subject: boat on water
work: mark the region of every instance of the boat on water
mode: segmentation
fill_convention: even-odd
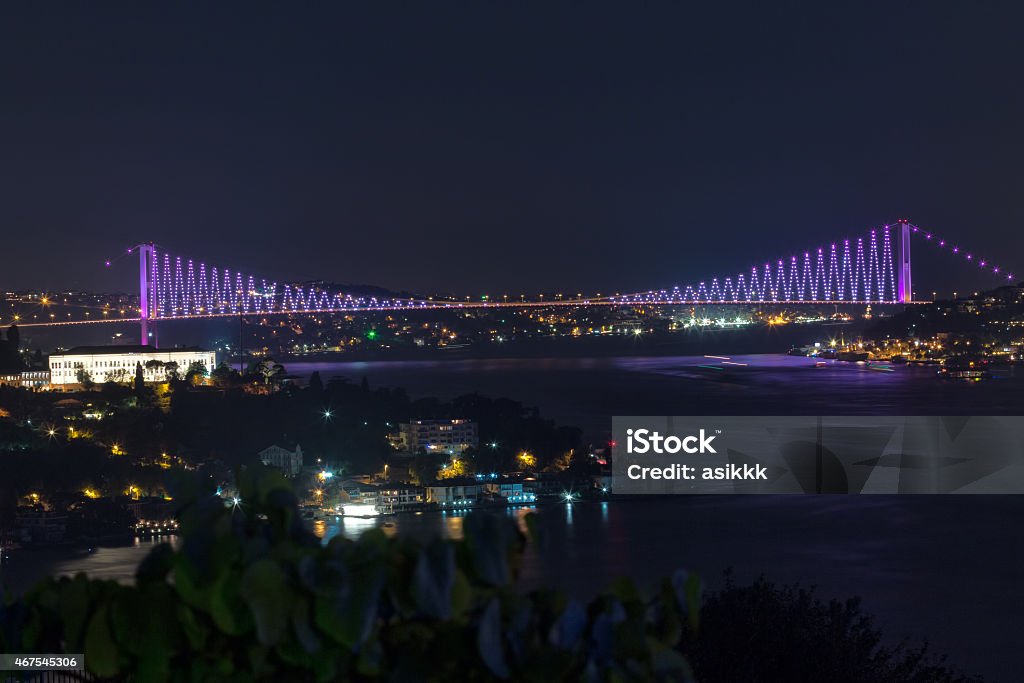
[[[380,515],[376,505],[368,503],[346,503],[339,506],[338,512],[342,517],[363,518],[372,518]]]
[[[939,376],[944,379],[977,382],[991,378],[991,374],[984,361],[972,359],[959,359],[954,361],[948,361],[942,365],[938,372]]]

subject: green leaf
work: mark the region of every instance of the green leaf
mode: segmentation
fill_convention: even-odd
[[[215,625],[223,632],[230,635],[240,635],[248,631],[251,626],[250,618],[240,592],[240,588],[237,576],[232,573],[224,573],[210,586],[208,593],[209,597],[208,601],[209,613]]]
[[[413,577],[413,591],[418,610],[422,613],[437,619],[447,619],[451,613],[455,569],[454,550],[450,543],[435,541],[421,550],[418,555]]]
[[[580,640],[587,625],[587,617],[586,612],[579,602],[574,600],[569,602],[564,611],[553,625],[549,634],[549,640],[551,644],[562,649],[571,649],[576,647]]]
[[[361,568],[352,574],[350,582],[334,593],[323,593],[317,596],[314,606],[314,617],[316,625],[332,638],[354,650],[368,638],[377,615],[378,605],[383,582],[383,569],[378,566],[370,568]]]
[[[197,571],[193,564],[186,561],[183,557],[179,556],[174,566],[174,587],[185,603],[204,611],[208,611],[209,597],[208,591],[203,588]]]
[[[634,602],[640,599],[638,591],[634,582],[627,577],[619,577],[613,580],[607,592],[624,602]]]
[[[154,615],[170,615],[175,613],[174,594],[168,584],[148,583],[136,590],[120,587],[108,603],[112,635],[123,654],[131,655],[136,667],[136,673],[140,681],[164,681],[170,677],[170,660],[180,638],[179,622],[170,618],[154,618]]]
[[[692,669],[684,656],[674,649],[665,648],[654,650],[652,657],[652,666],[655,672],[663,677],[667,675],[672,677],[667,680],[678,681],[682,683],[688,683],[695,680]]]
[[[310,599],[302,597],[294,600],[292,605],[291,620],[293,632],[298,643],[306,653],[316,652],[322,649],[322,641],[313,627],[311,617],[312,609]]]
[[[58,605],[59,614],[64,624],[64,637],[69,646],[77,646],[81,641],[87,618],[89,614],[90,592],[89,582],[84,574],[79,574],[73,579],[60,585],[60,597]]]
[[[136,582],[141,583],[151,581],[164,581],[173,567],[174,552],[169,543],[164,542],[154,547],[142,561],[136,571]]]
[[[451,602],[452,610],[451,617],[454,619],[459,619],[465,615],[472,605],[473,595],[473,589],[468,579],[463,571],[456,569],[454,576],[454,580],[451,592]]]
[[[278,563],[269,559],[258,561],[250,566],[242,577],[240,593],[248,605],[256,625],[258,641],[266,645],[273,645],[282,641],[287,633],[292,596],[285,574]]]
[[[100,677],[115,677],[119,671],[119,653],[113,638],[108,620],[108,609],[106,605],[101,605],[92,616],[86,629],[84,653],[86,664],[91,672]]]
[[[502,640],[502,630],[500,604],[497,598],[492,598],[485,609],[481,618],[478,631],[478,650],[483,661],[494,675],[502,679],[510,678],[510,672],[506,660]]]
[[[191,647],[197,650],[201,649],[206,642],[209,635],[210,629],[200,622],[199,618],[195,612],[187,605],[179,602],[177,610],[178,618],[180,624]]]

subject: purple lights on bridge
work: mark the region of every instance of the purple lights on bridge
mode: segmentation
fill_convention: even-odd
[[[750,272],[671,289],[626,295],[618,298],[619,303],[702,304],[777,302],[794,302],[895,303],[908,300],[898,291],[894,255],[889,225],[881,229],[871,231],[868,236],[831,244],[828,249],[820,248],[802,255],[752,268]]]
[[[162,252],[152,245],[140,245],[140,281],[143,318],[148,320],[235,315],[401,309],[428,307],[429,302],[398,298],[354,297],[348,294],[328,292],[309,285],[284,284],[225,268]]]
[[[803,303],[911,303],[913,290],[910,262],[911,235],[920,233],[921,229],[903,220],[871,231],[865,236],[804,252],[801,257],[795,256],[751,268],[750,272],[667,290],[656,290],[618,296],[615,301],[622,304],[662,304]],[[1013,273],[1004,274],[999,266],[985,260],[976,261],[969,253],[965,259],[1010,281],[1014,279]],[[929,233],[922,233],[926,241],[954,254],[961,254],[960,248]],[[893,230],[899,230],[898,255],[893,243]]]
[[[352,312],[362,311],[572,305],[666,305],[770,303],[839,303],[852,304],[913,302],[910,259],[911,236],[920,233],[926,242],[943,251],[964,257],[966,261],[1011,282],[1014,276],[988,260],[963,251],[960,246],[903,221],[871,230],[866,234],[753,267],[750,271],[664,290],[583,299],[535,300],[495,302],[485,298],[475,301],[364,297],[330,291],[310,284],[283,283],[169,253],[152,244],[139,244],[140,272],[140,308],[144,339],[148,337],[148,324],[158,320],[245,315]],[[898,245],[892,235],[898,230]]]

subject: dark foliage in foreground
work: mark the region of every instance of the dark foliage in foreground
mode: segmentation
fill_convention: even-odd
[[[464,519],[464,540],[437,540],[424,544],[370,530],[356,542],[337,537],[325,546],[305,528],[289,485],[278,473],[260,468],[239,473],[241,506],[232,508],[213,495],[194,495],[180,513],[182,544],[177,552],[166,544],[156,547],[139,568],[134,587],[85,577],[46,579],[21,601],[6,604],[0,612],[0,652],[83,652],[90,672],[117,681],[421,681],[690,680],[689,668],[677,649],[684,629],[696,626],[700,585],[694,576],[666,580],[653,598],[642,598],[627,581],[585,606],[556,592],[521,593],[514,584],[525,538],[510,519],[474,514]]]
[[[509,519],[475,514],[465,518],[463,540],[436,540],[423,544],[370,530],[355,542],[338,537],[325,546],[303,526],[290,485],[275,472],[259,468],[240,472],[241,507],[226,507],[215,495],[179,492],[182,546],[158,545],[139,568],[134,587],[79,577],[44,580],[24,598],[0,606],[0,652],[84,652],[91,673],[114,681],[560,681],[693,681],[689,659],[701,681],[910,681],[926,683],[966,682],[943,667],[925,665],[921,653],[880,648],[878,634],[852,603],[824,605],[800,589],[778,589],[762,581],[743,589],[730,584],[700,607],[700,586],[695,576],[679,573],[645,595],[624,579],[586,605],[551,591],[522,594],[515,581],[526,539]],[[526,525],[536,534],[532,515]]]
[[[981,679],[961,675],[945,665],[943,659],[932,657],[925,646],[912,648],[902,643],[894,647],[882,646],[883,636],[871,617],[861,613],[859,599],[822,601],[810,590],[795,586],[777,586],[761,578],[749,586],[737,586],[728,575],[725,588],[706,597],[701,610],[700,630],[697,638],[684,639],[682,649],[693,666],[696,677],[703,683],[731,683],[735,681],[773,683],[777,681],[826,681],[832,683],[972,683]]]

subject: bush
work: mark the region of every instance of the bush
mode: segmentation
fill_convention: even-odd
[[[154,682],[361,681],[692,681],[707,683],[806,681],[839,683],[968,683],[972,680],[927,657],[927,648],[888,647],[856,600],[822,602],[809,590],[760,581],[740,588],[729,579],[700,606],[701,587],[696,577],[680,572],[658,584],[652,596],[644,596],[625,578],[586,605],[551,590],[524,594],[516,589],[516,575],[526,540],[510,519],[477,514],[465,517],[463,541],[437,539],[424,544],[370,530],[355,541],[336,536],[325,547],[302,523],[291,487],[275,470],[243,469],[238,478],[241,504],[228,508],[213,494],[178,492],[181,543],[177,551],[167,544],[156,546],[139,567],[135,586],[77,577],[44,580],[22,599],[0,605],[0,652],[83,653],[90,673],[110,681]],[[530,515],[526,524],[536,537],[536,519]]]
[[[832,683],[970,683],[980,679],[964,676],[947,667],[942,658],[931,658],[926,645],[914,648],[901,643],[893,647],[883,645],[883,634],[875,627],[873,618],[861,612],[859,599],[821,601],[812,590],[794,586],[777,586],[761,578],[749,586],[737,587],[727,573],[725,588],[708,596],[702,605],[699,638],[683,638],[682,649],[692,663],[697,679],[704,683],[799,681],[826,681]]]
[[[335,537],[325,546],[303,526],[291,487],[277,473],[259,467],[239,473],[240,505],[229,509],[214,495],[190,495],[179,514],[183,542],[176,551],[166,544],[155,547],[139,567],[135,586],[85,577],[46,579],[19,601],[7,603],[0,613],[0,652],[83,652],[90,673],[116,681],[421,681],[690,680],[690,669],[678,649],[684,632],[697,627],[699,583],[682,574],[663,582],[654,598],[645,599],[625,580],[586,606],[550,590],[522,595],[514,584],[525,539],[509,519],[473,514],[465,519],[463,541],[437,539],[424,545],[371,530],[355,541]]]

